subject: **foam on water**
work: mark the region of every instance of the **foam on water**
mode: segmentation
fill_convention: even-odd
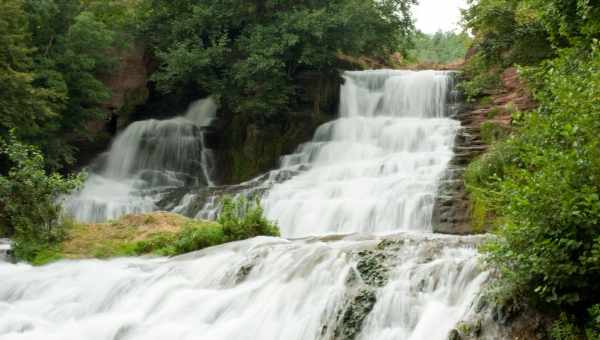
[[[66,261],[39,268],[22,265],[0,264],[0,340],[165,340],[238,340],[273,339],[290,340],[333,339],[335,330],[345,326],[342,318],[354,291],[365,286],[350,277],[357,276],[357,253],[361,250],[375,248],[377,240],[327,242],[315,240],[293,242],[274,238],[259,238],[209,249],[200,253],[174,259],[120,259],[108,261]],[[376,287],[377,301],[360,334],[360,339],[410,339],[421,340],[442,339],[467,310],[468,305],[488,275],[475,269],[476,251],[467,244],[448,244],[443,250],[438,241],[412,236],[400,249],[389,283],[380,289]]]

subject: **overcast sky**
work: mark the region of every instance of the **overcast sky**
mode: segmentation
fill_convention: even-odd
[[[416,28],[426,33],[434,33],[440,29],[444,31],[460,29],[458,24],[460,20],[460,8],[466,8],[466,0],[419,0],[419,5],[413,10],[416,18]]]

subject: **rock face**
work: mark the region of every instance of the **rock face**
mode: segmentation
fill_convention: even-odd
[[[132,47],[124,50],[115,52],[118,59],[118,65],[114,71],[109,76],[102,79],[105,85],[111,90],[112,96],[105,106],[112,116],[110,117],[109,124],[115,124],[114,129],[119,128],[128,123],[127,115],[133,111],[136,106],[144,103],[148,97],[149,93],[147,85],[149,74],[149,61],[146,55],[144,47],[135,43]],[[114,119],[118,121],[111,121]]]
[[[116,65],[114,70],[108,74],[98,76],[111,93],[111,99],[102,105],[107,114],[99,119],[87,122],[87,135],[92,137],[91,140],[85,139],[78,142],[77,167],[82,167],[90,163],[97,155],[105,150],[109,145],[111,137],[130,122],[129,116],[137,107],[145,102],[149,95],[148,84],[150,62],[142,45],[138,44],[123,50],[114,50],[110,52],[116,60]]]
[[[466,109],[456,115],[454,118],[460,121],[462,126],[456,137],[454,150],[455,154],[444,176],[440,181],[432,218],[432,224],[435,232],[439,233],[463,235],[477,233],[473,229],[470,222],[470,213],[471,209],[469,199],[464,180],[464,175],[466,168],[470,162],[487,149],[487,146],[482,143],[480,135],[480,130],[476,120],[479,114],[477,111],[473,111]]]
[[[496,340],[500,339],[529,340],[548,340],[552,339],[548,332],[555,320],[552,316],[542,313],[529,306],[513,301],[507,302],[500,304],[490,301],[488,297],[483,292],[473,304],[470,316],[457,324],[455,329],[451,331],[448,337],[449,340]]]
[[[474,159],[484,153],[492,140],[483,134],[483,126],[495,126],[505,131],[509,131],[513,112],[530,110],[536,107],[536,103],[532,101],[515,68],[509,68],[503,72],[501,79],[503,86],[492,95],[487,103],[483,104],[464,106],[453,118],[461,121],[461,128],[456,138],[454,150],[455,155],[449,166],[445,175],[441,180],[434,208],[432,224],[435,232],[461,235],[485,232],[489,230],[476,230],[471,222],[471,206],[464,180],[464,174],[467,167]]]
[[[298,86],[299,102],[275,122],[261,123],[254,118],[242,115],[227,117],[226,113],[220,112],[220,116],[225,118],[215,130],[213,136],[213,147],[219,157],[219,175],[218,182],[224,184],[230,184],[243,182],[268,171],[276,167],[281,156],[293,152],[297,146],[311,139],[317,127],[329,120],[333,119],[338,112],[339,92],[342,79],[338,74],[322,74],[314,72],[307,72],[298,76],[297,80]]]

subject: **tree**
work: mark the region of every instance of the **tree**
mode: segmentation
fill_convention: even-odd
[[[409,7],[415,0],[395,0],[375,1],[371,0],[295,1],[287,0],[281,1],[267,0],[249,1],[233,0],[216,2],[212,1],[184,1],[147,0],[145,4],[142,33],[150,39],[150,44],[162,65],[153,78],[161,89],[167,92],[184,87],[195,86],[216,97],[225,109],[233,112],[270,117],[287,111],[297,97],[294,79],[303,70],[315,70],[325,73],[334,71],[338,53],[353,55],[381,55],[391,54],[400,41],[408,37],[413,27]]]
[[[48,121],[58,116],[59,103],[63,97],[58,93],[48,88],[36,86],[34,82],[36,78],[32,56],[36,50],[31,45],[31,36],[27,28],[27,18],[24,11],[22,0],[8,0],[0,2],[0,137],[7,136],[10,129],[16,128],[21,137],[33,137],[39,135],[43,130]]]
[[[426,63],[447,64],[464,58],[472,40],[467,33],[456,33],[451,31],[445,32],[439,31],[432,35],[426,34],[419,31],[415,33],[414,46],[409,52],[409,58],[421,63]]]
[[[17,256],[24,259],[32,259],[40,249],[62,240],[65,231],[61,222],[61,211],[60,198],[75,189],[82,183],[83,175],[64,177],[57,173],[47,174],[45,170],[45,160],[40,151],[35,147],[21,143],[11,131],[9,139],[0,141],[0,152],[8,157],[11,163],[11,167],[6,176],[0,176],[0,232],[7,236],[13,237],[15,241],[15,251]]]

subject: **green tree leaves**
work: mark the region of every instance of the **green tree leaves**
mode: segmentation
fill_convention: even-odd
[[[220,98],[225,109],[238,113],[271,117],[288,110],[290,105],[298,96],[294,83],[296,75],[303,70],[334,72],[338,53],[353,55],[389,55],[412,30],[412,23],[409,9],[414,0],[392,0],[378,1],[350,0],[316,1],[262,0],[253,2],[234,0],[221,2],[207,1],[184,1],[146,0],[148,10],[144,20],[143,31],[150,39],[156,54],[163,64],[153,78],[164,91],[172,91],[183,86],[198,86],[208,93]]]
[[[0,153],[7,156],[12,165],[6,176],[0,175],[0,233],[14,237],[17,256],[26,259],[32,259],[38,250],[61,240],[64,235],[65,231],[61,222],[61,207],[59,201],[60,197],[72,191],[82,183],[83,175],[64,177],[57,173],[47,174],[45,170],[45,161],[43,156],[37,148],[22,143],[11,133],[8,141],[0,140]]]

